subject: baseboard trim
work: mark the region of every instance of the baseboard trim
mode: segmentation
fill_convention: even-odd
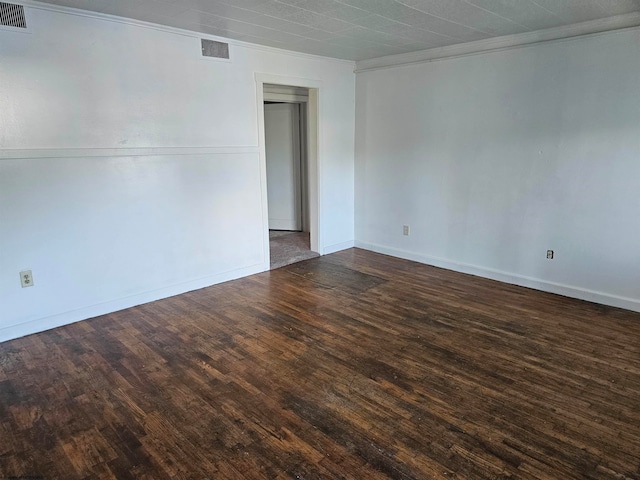
[[[323,248],[322,255],[326,255],[351,248],[355,247],[355,243],[353,240],[345,242],[331,245]]]
[[[603,292],[595,291],[569,285],[562,284],[488,268],[425,255],[372,243],[356,241],[354,246],[367,250],[454,271],[468,274],[551,293],[610,306],[621,308],[633,311],[640,312],[640,300],[608,294]]]
[[[296,225],[292,225],[292,220],[288,219],[283,219],[269,218],[268,222],[269,230],[283,231],[287,231],[294,232],[300,231]]]
[[[118,311],[207,287],[217,284],[269,270],[269,266],[264,263],[260,263],[251,266],[233,270],[162,288],[99,304],[93,305],[15,325],[0,328],[0,342],[6,341],[33,334]]]

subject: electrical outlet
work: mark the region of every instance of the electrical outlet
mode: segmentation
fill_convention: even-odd
[[[23,288],[28,287],[30,287],[34,285],[32,272],[31,270],[27,270],[25,271],[20,272],[21,284]]]
[[[552,250],[547,250],[547,253],[546,258],[549,259],[553,259],[554,257],[554,251]]]
[[[405,236],[409,236],[410,234],[410,226],[408,225],[404,225],[403,228],[403,235]]]

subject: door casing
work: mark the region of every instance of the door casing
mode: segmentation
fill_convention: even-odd
[[[321,212],[322,204],[320,199],[322,158],[321,153],[321,132],[322,120],[321,95],[322,81],[259,73],[255,73],[256,89],[256,107],[258,119],[258,134],[261,180],[261,189],[263,228],[264,270],[268,270],[270,264],[267,187],[266,180],[266,161],[264,123],[264,84],[270,84],[308,88],[306,141],[307,145],[307,163],[309,226],[311,251],[323,254],[323,242],[321,220],[322,216]]]

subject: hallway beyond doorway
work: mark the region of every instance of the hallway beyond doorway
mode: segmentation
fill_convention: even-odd
[[[310,236],[309,232],[282,231],[276,230],[269,230],[270,250],[270,255],[271,261],[270,266],[271,270],[279,268],[287,265],[319,256],[319,254],[310,250]]]

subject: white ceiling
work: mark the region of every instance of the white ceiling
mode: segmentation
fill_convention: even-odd
[[[243,41],[301,52],[351,60],[360,60],[410,52],[503,36],[524,33],[637,12],[640,12],[640,0],[43,0],[47,3],[77,8],[145,21]]]

